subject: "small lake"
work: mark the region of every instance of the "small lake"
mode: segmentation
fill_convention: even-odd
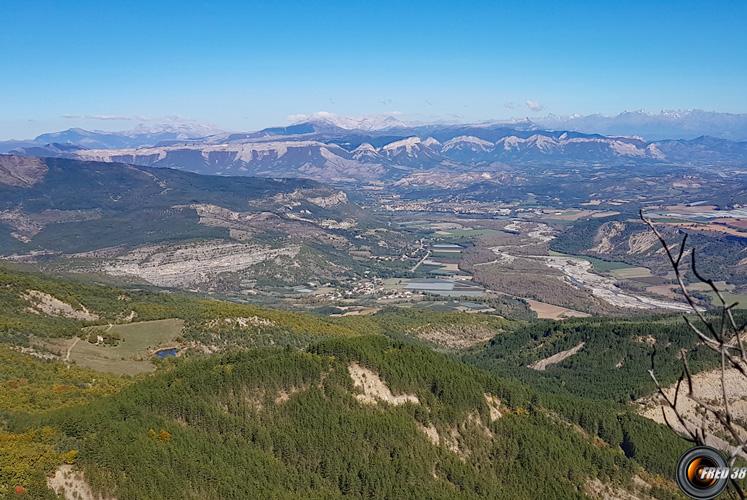
[[[161,359],[163,359],[169,357],[174,357],[176,356],[178,351],[177,348],[166,348],[155,352],[155,356]]]

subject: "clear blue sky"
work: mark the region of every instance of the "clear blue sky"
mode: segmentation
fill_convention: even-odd
[[[695,108],[747,113],[747,1],[584,1],[446,2],[428,1],[392,2],[278,1],[265,3],[238,1],[175,1],[3,0],[0,4],[0,138],[25,138],[44,131],[78,126],[101,129],[130,128],[137,120],[98,120],[94,116],[153,117],[176,115],[234,130],[248,130],[287,122],[288,115],[326,111],[352,116],[396,111],[411,119],[477,120],[554,113],[559,114]],[[530,110],[526,101],[538,102],[542,109]]]

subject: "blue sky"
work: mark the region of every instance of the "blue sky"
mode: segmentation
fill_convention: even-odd
[[[233,130],[249,130],[287,122],[290,115],[324,111],[353,116],[397,112],[407,119],[470,121],[498,118],[575,113],[616,113],[624,110],[699,109],[747,113],[747,1],[632,1],[412,2],[174,1],[3,0],[0,4],[0,62],[0,138],[24,138],[46,131],[79,126],[98,129],[129,129],[141,119],[179,116]]]

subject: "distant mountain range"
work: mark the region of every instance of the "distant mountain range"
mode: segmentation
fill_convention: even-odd
[[[189,123],[174,123],[155,126],[141,126],[132,130],[116,132],[96,131],[91,131],[80,128],[71,128],[63,131],[41,134],[33,139],[25,140],[0,141],[0,153],[8,152],[12,150],[46,146],[52,144],[59,148],[74,146],[82,148],[123,148],[149,146],[158,144],[202,138],[222,132],[216,128]]]
[[[306,123],[280,129],[271,129],[249,134],[231,134],[145,147],[102,149],[86,149],[58,143],[16,149],[18,155],[62,157],[160,167],[168,167],[206,174],[262,176],[267,177],[301,177],[334,182],[359,182],[400,178],[414,171],[456,166],[487,167],[497,164],[553,163],[558,164],[595,163],[622,164],[639,162],[691,165],[744,165],[747,158],[747,143],[703,137],[691,140],[670,140],[649,142],[636,138],[540,130],[519,130],[502,126],[450,126],[389,129],[377,132],[350,131],[326,124]]]
[[[76,129],[42,135],[27,143],[0,143],[0,152],[4,150],[20,156],[55,157],[173,168],[205,174],[274,177],[302,177],[328,182],[354,183],[400,179],[414,172],[438,169],[462,170],[467,169],[493,170],[500,165],[610,165],[655,164],[683,166],[741,168],[747,165],[747,143],[703,135],[690,139],[664,139],[651,141],[630,135],[607,135],[543,128],[529,120],[473,125],[428,125],[408,126],[393,117],[354,120],[323,114],[313,116],[307,121],[245,133],[217,133],[197,138],[197,131],[181,130],[136,131],[121,133],[92,132]],[[680,115],[680,122],[671,117],[670,122],[684,124],[686,120],[694,120],[701,112],[688,112]],[[667,115],[646,115],[634,113],[644,123],[644,116],[663,121]],[[608,123],[623,123],[622,114]],[[563,119],[553,118],[558,125]]]
[[[663,111],[659,113],[649,113],[641,111],[624,112],[614,116],[605,116],[597,114],[584,116],[576,115],[563,117],[551,115],[533,120],[539,127],[563,130],[574,130],[582,132],[610,135],[619,135],[640,136],[648,140],[677,139],[692,139],[702,136],[708,136],[738,141],[747,141],[747,114],[718,113],[699,110],[685,110],[683,111]]]

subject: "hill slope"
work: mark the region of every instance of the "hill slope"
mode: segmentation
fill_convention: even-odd
[[[592,400],[542,383],[535,389],[510,380],[516,370],[511,363],[504,379],[423,346],[417,338],[432,328],[462,336],[471,327],[495,329],[496,341],[486,351],[493,358],[495,346],[521,352],[525,333],[507,321],[465,314],[424,314],[391,310],[367,317],[334,319],[164,293],[119,289],[5,270],[0,275],[0,298],[5,306],[0,315],[0,457],[0,495],[22,486],[35,498],[52,495],[46,488],[47,478],[58,472],[51,484],[61,492],[71,485],[120,498],[180,498],[195,495],[203,498],[292,497],[341,497],[517,498],[602,496],[629,493],[667,498],[674,489],[666,477],[684,443],[664,427],[637,416],[632,410],[601,397]],[[104,373],[119,363],[140,364],[151,358],[164,324],[142,320],[180,318],[184,330],[169,343],[180,356],[157,362],[155,373],[122,378]],[[102,365],[94,362],[98,353],[113,351],[134,356]],[[43,349],[64,341],[74,353],[71,358]],[[597,356],[605,352],[605,336],[597,344],[586,340]],[[577,339],[553,341],[547,353]],[[145,343],[124,327],[139,327]],[[569,322],[568,332],[585,332]]]
[[[394,236],[386,247],[378,244],[377,236],[366,232],[373,218],[349,200],[346,193],[309,180],[207,176],[167,169],[50,158],[28,158],[0,155],[0,254],[24,261],[51,261],[66,269],[104,273],[154,285],[205,290],[236,290],[258,281],[292,286],[312,279],[331,280],[362,267],[350,255],[349,250],[367,245],[379,253],[400,256],[404,241]]]
[[[129,386],[117,395],[68,410],[63,409],[41,418],[14,417],[14,431],[28,433],[28,425],[46,423],[59,431],[66,446],[78,451],[74,462],[88,488],[120,499],[189,497],[214,498],[284,497],[465,498],[568,498],[588,495],[600,484],[611,489],[649,489],[631,482],[634,474],[646,474],[615,448],[593,440],[570,424],[539,407],[531,407],[523,389],[499,382],[482,372],[422,348],[392,343],[380,337],[366,337],[356,340],[323,342],[304,352],[285,350],[258,350],[182,363],[156,376]]]

